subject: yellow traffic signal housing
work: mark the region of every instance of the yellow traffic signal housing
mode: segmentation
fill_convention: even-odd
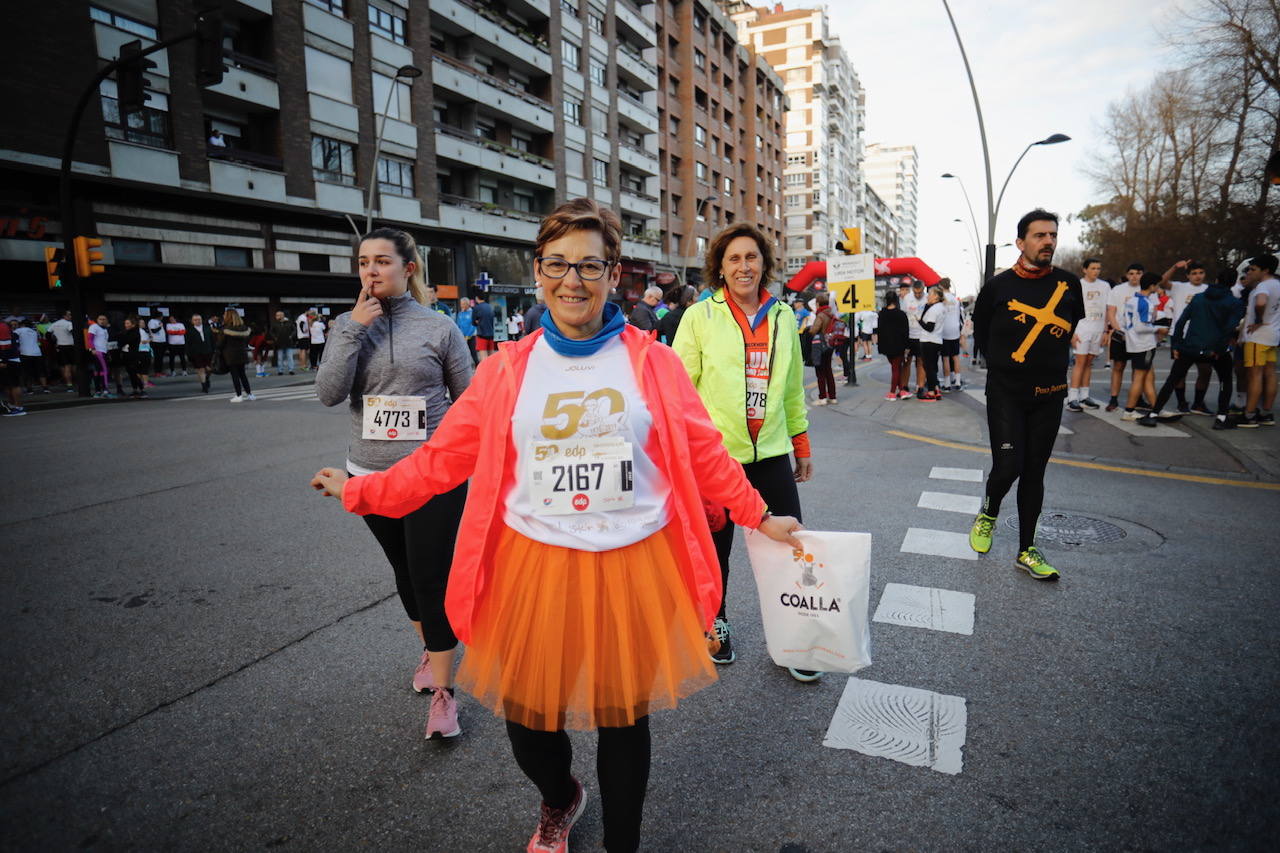
[[[86,278],[94,274],[105,273],[105,267],[101,262],[104,256],[102,252],[97,249],[103,245],[102,240],[97,238],[79,236],[73,239],[77,275],[81,278]]]
[[[836,249],[844,253],[853,255],[862,254],[862,246],[861,229],[856,227],[841,229],[845,235],[845,240],[836,242]]]
[[[52,247],[45,247],[44,251],[47,279],[49,289],[56,289],[61,287],[62,265],[65,259],[65,254],[63,249]]]

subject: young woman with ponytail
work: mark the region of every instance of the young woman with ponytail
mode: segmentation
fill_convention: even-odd
[[[360,240],[358,263],[361,287],[353,309],[334,319],[315,383],[318,398],[329,407],[349,400],[352,435],[346,466],[352,476],[387,470],[430,438],[450,406],[470,384],[473,364],[465,340],[451,320],[428,307],[422,264],[414,239],[404,231],[379,227]],[[362,516],[392,565],[400,599],[424,650],[411,682],[418,692],[433,691],[425,737],[453,737],[460,733],[453,691],[453,663],[458,642],[444,611],[444,596],[467,487],[465,483],[441,494],[400,519],[368,513]]]

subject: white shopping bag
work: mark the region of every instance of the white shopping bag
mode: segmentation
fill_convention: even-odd
[[[828,532],[805,530],[794,534],[805,546],[801,551],[754,531],[746,531],[748,552],[758,590],[767,648],[773,661],[780,666],[823,672],[855,672],[871,664],[868,613],[871,537],[868,533]]]

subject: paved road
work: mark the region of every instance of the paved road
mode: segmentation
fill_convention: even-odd
[[[1014,536],[1002,517],[994,553],[979,560],[902,551],[909,529],[962,534],[968,515],[919,506],[923,492],[976,497],[981,483],[933,478],[934,468],[983,469],[981,408],[973,397],[884,405],[874,369],[838,405],[811,411],[818,475],[802,492],[809,526],[873,533],[872,611],[888,582],[967,592],[976,596],[972,636],[873,622],[874,663],[856,677],[964,698],[968,716],[961,773],[953,775],[821,745],[848,677],[801,686],[766,659],[750,574],[739,546],[728,594],[741,654],[716,685],[654,720],[655,751],[645,829],[646,850],[831,851],[878,849],[1262,847],[1280,831],[1275,799],[1278,652],[1273,628],[1278,601],[1274,525],[1280,494],[1241,470],[1275,454],[1276,432],[1206,433],[1194,422],[1184,440],[1131,436],[1106,423],[1084,423],[1063,462],[1050,466],[1047,507],[1064,515],[1112,524],[1126,534],[1112,544],[1044,545],[1065,576],[1059,585],[1039,585],[1012,569]],[[416,652],[387,568],[360,522],[305,488],[311,471],[344,458],[346,417],[295,391],[269,388],[255,404],[206,399],[72,407],[0,422],[8,482],[1,524],[8,549],[0,621],[5,692],[0,753],[0,845],[5,849],[314,849],[517,850],[526,842],[536,815],[536,793],[512,765],[500,722],[463,697],[464,737],[443,745],[420,740],[428,700],[408,689]],[[1116,431],[1128,465],[1090,460],[1087,428]],[[600,844],[598,798],[574,833],[575,848]],[[577,735],[578,768],[592,779],[593,737]],[[1178,443],[1176,465],[1154,455],[1170,453],[1154,442]]]

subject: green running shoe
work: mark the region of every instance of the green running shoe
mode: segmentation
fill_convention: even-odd
[[[969,536],[969,544],[974,551],[981,554],[988,553],[992,546],[993,534],[997,519],[984,513],[980,512],[974,520]]]
[[[1033,578],[1044,581],[1057,581],[1060,577],[1059,573],[1053,566],[1049,565],[1037,547],[1031,546],[1019,554],[1015,564],[1021,569],[1025,571]]]

